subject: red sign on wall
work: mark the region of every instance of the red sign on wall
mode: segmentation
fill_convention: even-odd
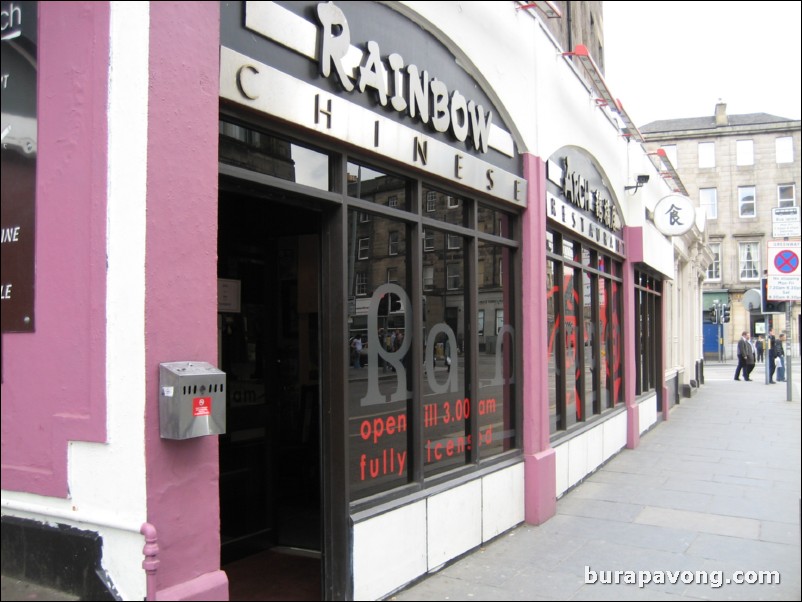
[[[193,417],[207,416],[211,416],[212,397],[197,397],[193,399]]]

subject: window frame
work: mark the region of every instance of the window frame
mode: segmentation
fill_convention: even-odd
[[[789,184],[778,184],[777,189],[777,208],[783,208],[796,207],[795,184],[791,183]],[[789,198],[783,199],[782,196],[782,189],[790,189],[792,193],[790,200]]]
[[[360,237],[358,240],[358,250],[357,259],[362,261],[370,259],[370,237]]]
[[[761,253],[760,255],[761,246],[759,241],[738,241],[738,271],[739,281],[744,282],[751,282],[760,281],[761,273]],[[747,253],[753,249],[756,256],[749,260],[746,257]],[[750,268],[745,262],[750,261],[754,265]],[[749,271],[751,275],[744,275],[744,271]]]
[[[721,252],[722,242],[709,242],[708,246],[713,256],[713,260],[707,268],[705,280],[707,282],[720,282],[722,278],[721,269]]]
[[[794,163],[794,157],[793,136],[780,136],[775,139],[775,153],[776,163],[779,165]]]
[[[703,169],[716,168],[716,153],[715,142],[699,142],[697,147],[698,159],[698,168]]]
[[[738,214],[740,218],[751,219],[757,218],[757,209],[756,186],[753,185],[737,186],[738,202]],[[751,214],[744,214],[744,207],[752,204],[752,210]],[[751,190],[751,195],[746,194]],[[747,200],[750,196],[751,196],[751,200]]]
[[[700,208],[708,209],[708,208],[712,207],[712,212],[706,211],[707,218],[711,220],[718,219],[717,187],[699,188],[699,200]],[[708,195],[707,190],[712,196],[712,203],[703,202],[703,196]]]
[[[754,166],[754,144],[753,140],[749,139],[747,140],[736,140],[736,166]]]

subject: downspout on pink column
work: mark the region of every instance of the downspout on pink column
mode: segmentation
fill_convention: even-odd
[[[635,395],[635,371],[636,367],[635,346],[635,326],[636,322],[635,309],[635,264],[643,260],[643,233],[641,227],[625,227],[623,233],[627,251],[627,255],[623,268],[623,312],[624,348],[624,394],[627,413],[627,449],[635,449],[639,444],[640,439],[639,416],[639,407],[636,402]]]
[[[542,524],[556,513],[556,464],[555,451],[550,445],[548,406],[548,362],[541,360],[546,352],[544,341],[549,340],[547,331],[545,235],[547,221],[545,207],[546,175],[545,164],[541,159],[530,154],[523,154],[524,176],[528,183],[528,207],[522,218],[522,294],[524,379],[523,396],[523,436],[525,483],[525,519],[527,523]]]

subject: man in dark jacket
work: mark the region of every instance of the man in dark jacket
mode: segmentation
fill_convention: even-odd
[[[774,375],[776,368],[775,362],[776,352],[775,346],[776,344],[776,340],[773,329],[770,329],[766,341],[766,348],[768,352],[769,372],[769,384],[774,384]]]
[[[774,361],[776,369],[776,382],[785,382],[786,378],[784,345],[785,341],[785,334],[781,334],[775,343],[774,350],[774,355],[775,359]]]
[[[742,334],[742,339],[738,342],[737,349],[738,363],[734,378],[734,380],[740,380],[741,371],[743,371],[744,376],[744,380],[749,381],[750,366],[753,368],[755,363],[755,356],[753,348],[749,340],[749,335],[747,331],[743,331]]]

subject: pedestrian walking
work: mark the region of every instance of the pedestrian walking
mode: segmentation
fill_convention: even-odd
[[[774,375],[776,368],[776,340],[773,329],[770,328],[766,343],[766,348],[768,353],[769,369],[769,384],[774,384]]]
[[[776,382],[785,382],[786,378],[785,359],[784,345],[785,341],[785,334],[781,334],[775,343],[774,359],[776,370]]]
[[[750,362],[753,369],[755,360],[754,352],[749,340],[749,333],[743,330],[741,339],[738,343],[737,349],[738,363],[734,377],[734,380],[739,381],[743,370],[744,381],[750,381],[749,374],[751,370],[749,369]]]

